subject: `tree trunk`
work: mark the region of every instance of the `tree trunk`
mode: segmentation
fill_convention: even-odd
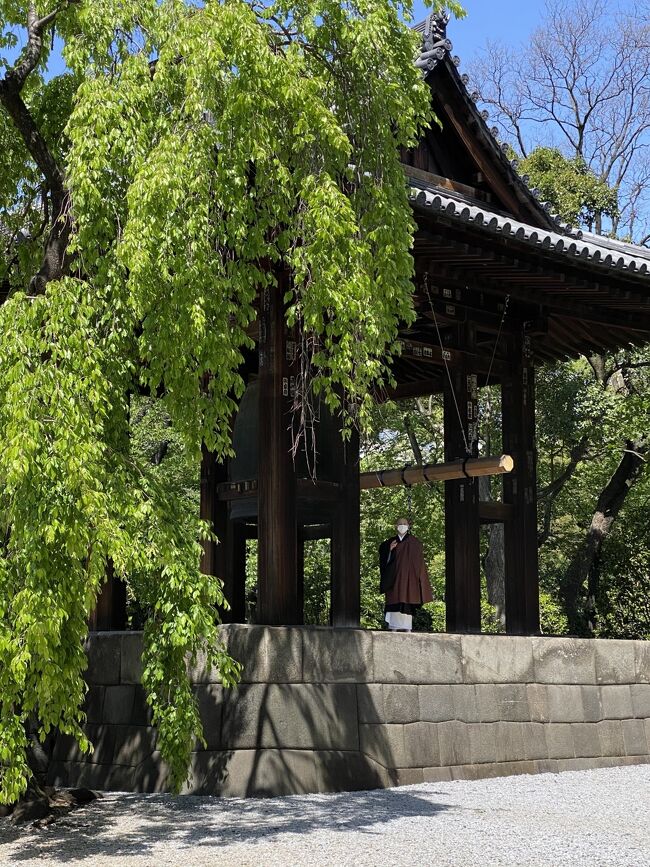
[[[608,536],[631,488],[637,481],[644,463],[649,443],[643,440],[635,442],[629,442],[615,471],[600,495],[584,541],[570,563],[560,583],[560,592],[571,633],[586,635],[593,634],[596,624],[595,599],[597,591],[603,544]]]

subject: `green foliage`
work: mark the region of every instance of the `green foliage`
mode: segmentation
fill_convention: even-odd
[[[0,278],[11,299],[0,308],[0,703],[0,801],[13,801],[27,784],[23,723],[33,713],[43,736],[54,726],[77,737],[83,749],[91,749],[83,734],[83,639],[109,559],[147,616],[143,680],[175,786],[186,776],[192,740],[202,735],[186,672],[187,661],[203,651],[228,685],[239,673],[217,640],[214,606],[222,603],[221,582],[199,572],[200,542],[210,531],[188,508],[188,483],[160,474],[132,422],[129,395],[145,390],[161,396],[161,408],[190,465],[198,461],[202,443],[223,457],[231,452],[229,420],[243,389],[240,369],[257,298],[281,264],[293,274],[287,314],[313,348],[314,390],[344,412],[357,403],[367,418],[371,384],[387,379],[386,356],[400,321],[411,321],[412,220],[398,154],[430,119],[429,93],[412,61],[418,38],[407,26],[412,4],[384,0],[280,0],[270,3],[163,0],[83,0],[67,3],[38,3],[37,15],[58,10],[55,25],[70,74],[43,84],[51,30],[46,30],[41,59],[21,93],[54,158],[62,161],[74,219],[69,276],[48,285],[46,295],[31,299],[26,291],[49,225],[37,196],[41,179],[16,132],[3,115],[1,128],[0,225],[4,246]],[[2,0],[1,67],[8,65],[16,26],[25,26],[28,3]],[[27,229],[23,246],[15,242],[20,229]]]
[[[617,192],[609,187],[607,183],[592,172],[581,157],[565,157],[559,149],[551,147],[538,147],[527,157],[520,161],[519,170],[529,176],[531,186],[539,189],[541,199],[549,202],[555,211],[561,215],[564,220],[572,224],[592,226],[596,220],[597,215],[616,217],[619,212]]]

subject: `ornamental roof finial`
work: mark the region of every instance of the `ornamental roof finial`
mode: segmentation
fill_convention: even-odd
[[[440,61],[444,59],[445,54],[452,50],[452,43],[447,39],[446,30],[450,17],[447,11],[431,13],[424,22],[422,51],[416,62],[416,66],[423,70],[425,74],[433,70]]]

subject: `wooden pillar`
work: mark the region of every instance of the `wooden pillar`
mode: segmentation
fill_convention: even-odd
[[[126,629],[127,619],[127,605],[126,584],[115,575],[112,562],[108,560],[106,568],[107,577],[100,590],[95,608],[89,619],[89,631],[120,631]]]
[[[297,612],[299,624],[304,624],[304,593],[305,563],[305,537],[302,526],[298,526],[297,551]]]
[[[448,632],[481,632],[480,584],[480,532],[478,479],[463,479],[445,482],[445,513],[446,627]],[[462,365],[450,370],[452,382],[445,381],[444,398],[445,461],[466,457],[468,444],[471,456],[478,455],[477,432],[477,377]],[[469,336],[465,333],[465,346]]]
[[[286,276],[280,273],[277,287],[266,287],[262,293],[260,316],[259,361],[259,445],[258,513],[259,531],[258,554],[258,595],[257,618],[259,623],[270,625],[295,624],[299,622],[298,609],[296,500],[296,482],[291,450],[291,384],[294,355],[292,346],[288,347],[284,311],[283,296],[287,286]]]
[[[338,627],[358,627],[360,623],[360,492],[359,469],[359,439],[358,434],[355,430],[347,443],[340,442],[338,458],[340,467],[339,484],[339,495],[332,522],[331,577],[331,602],[330,613],[331,625]]]
[[[246,565],[246,545],[247,535],[245,523],[241,521],[229,521],[228,526],[225,549],[225,568],[224,591],[226,598],[230,605],[230,610],[223,612],[223,622],[242,623],[246,622],[245,605]]]
[[[201,568],[204,573],[221,578],[225,597],[231,609],[220,611],[222,622],[245,622],[245,540],[240,540],[241,533],[228,518],[228,502],[219,499],[217,491],[219,483],[227,481],[227,464],[218,461],[204,446],[202,456],[200,498],[200,517],[209,522],[219,541],[204,541]],[[241,550],[243,544],[243,557]]]
[[[512,353],[513,365],[511,375],[504,380],[502,386],[502,407],[503,445],[514,458],[514,471],[503,479],[504,502],[512,505],[512,520],[504,524],[505,586],[505,603],[506,631],[515,634],[536,634],[540,630],[537,524],[535,413],[534,371],[529,337],[518,334],[512,340]]]

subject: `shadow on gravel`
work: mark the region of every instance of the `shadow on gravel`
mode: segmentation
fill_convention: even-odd
[[[366,792],[256,800],[223,800],[208,797],[155,795],[129,795],[108,799],[42,830],[16,829],[0,820],[0,863],[3,855],[3,844],[11,845],[10,859],[11,863],[52,858],[60,862],[109,857],[144,856],[157,846],[169,842],[183,860],[183,849],[198,846],[209,848],[276,839],[285,834],[306,834],[312,831],[343,832],[352,830],[372,835],[382,832],[379,826],[404,817],[434,817],[443,812],[458,807],[431,802],[424,797],[397,789]]]

